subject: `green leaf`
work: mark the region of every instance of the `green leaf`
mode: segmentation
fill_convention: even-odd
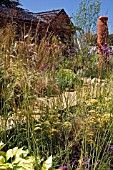
[[[0,144],[0,150],[6,145],[1,141]]]
[[[25,168],[25,170],[34,170],[34,160],[30,159],[24,160],[26,159],[21,158],[17,158],[16,162],[17,161],[19,161],[18,166]]]
[[[20,161],[21,162],[23,159],[24,158],[16,157],[14,161],[11,163],[14,165],[18,165]]]
[[[26,158],[28,159],[24,159],[20,157],[16,157],[12,164],[13,164],[14,167],[16,164],[16,168],[18,165],[19,168],[17,169],[22,170],[34,170],[35,159],[34,156],[30,156],[28,157]]]
[[[9,160],[9,158],[13,158],[13,156],[15,156],[18,150],[18,147],[14,147],[16,148],[10,149],[6,152],[6,160]]]
[[[0,156],[4,156],[5,158],[6,154],[4,151],[3,151],[0,151]]]
[[[29,156],[24,160],[31,160],[29,161],[35,162],[35,157],[33,156]]]
[[[9,149],[6,153],[6,160],[8,161],[10,157],[11,159],[14,155],[13,154],[13,149]]]
[[[19,148],[16,153],[16,157],[20,157],[23,156],[24,158],[28,155],[29,151],[28,149],[24,150],[23,151],[23,147],[21,148]]]
[[[8,170],[9,168],[10,163],[2,164],[0,162],[0,169],[3,170]]]
[[[43,163],[42,168],[42,170],[49,170],[47,169],[51,168],[52,164],[52,155]]]
[[[6,159],[8,162],[9,158],[13,158],[13,156],[15,156],[18,150],[18,147],[14,147],[16,148],[10,149],[6,152]]]
[[[18,147],[14,147],[16,148],[13,148],[13,155],[15,156],[18,150]]]
[[[38,155],[36,159],[36,160],[39,165],[43,160],[44,159],[41,159]]]
[[[0,163],[5,163],[5,158],[2,156],[0,156]]]

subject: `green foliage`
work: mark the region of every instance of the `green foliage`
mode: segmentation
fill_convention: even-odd
[[[16,169],[27,170],[31,170],[29,169],[33,170],[35,166],[35,158],[32,156],[27,156],[29,152],[28,150],[23,150],[23,148],[21,148],[15,147],[15,148],[7,150],[7,152],[1,151],[0,149],[0,169]],[[4,145],[1,141],[0,146],[3,147],[4,147]]]
[[[109,43],[112,47],[113,45],[113,34],[110,34],[109,37]]]
[[[43,164],[41,170],[47,170],[51,168],[52,164],[52,154]]]
[[[5,7],[3,6],[10,8],[14,8],[15,7],[16,8],[19,4],[20,6],[19,1],[20,0],[13,0],[15,1],[11,0],[1,0],[0,2],[0,6],[1,6]]]
[[[0,33],[1,38],[0,41],[0,59],[1,63],[0,68],[0,99],[1,104],[0,108],[1,113],[0,118],[0,138],[5,144],[1,143],[0,148],[0,164],[3,169],[37,169],[48,170],[48,168],[55,169],[60,167],[64,168],[68,165],[68,169],[85,169],[90,167],[91,170],[110,169],[112,162],[112,152],[109,151],[113,144],[113,137],[112,133],[113,125],[113,99],[112,95],[113,83],[113,73],[101,80],[95,77],[96,67],[98,56],[96,55],[92,55],[87,54],[88,51],[88,47],[84,49],[86,55],[83,56],[82,50],[75,55],[78,63],[76,63],[73,56],[70,60],[68,57],[70,53],[66,54],[66,58],[58,55],[63,54],[62,43],[56,38],[51,36],[43,39],[39,45],[35,44],[31,46],[30,38],[28,36],[28,41],[17,42],[11,33],[12,31],[8,28],[6,30]],[[80,70],[76,70],[76,74],[71,70],[74,70],[73,64],[80,69],[84,67],[82,75],[77,75]],[[11,119],[15,125],[8,124]],[[107,155],[103,155],[105,151]],[[71,92],[73,87],[74,92]],[[56,70],[54,67],[56,63]],[[93,74],[94,79],[91,78]],[[29,148],[25,150],[22,148]],[[50,42],[51,39],[52,45]]]
[[[95,37],[94,35],[96,31],[97,19],[99,15],[100,7],[101,3],[100,0],[95,0],[97,1],[91,0],[83,0],[80,4],[77,12],[74,19],[75,25],[81,29],[76,33],[77,43],[79,45],[79,49],[81,58],[81,64],[84,68],[85,67],[89,68],[90,64],[87,62],[91,60],[92,54],[89,53],[90,45],[96,46],[95,45]]]
[[[60,69],[57,74],[57,77],[61,91],[63,91],[67,88],[71,89],[72,88],[73,88],[74,83],[75,85],[76,75],[72,70],[68,69]]]
[[[51,168],[52,164],[52,156],[50,156],[47,160],[43,162],[42,167],[40,165],[42,161],[39,156],[35,158],[34,156],[28,156],[29,152],[28,149],[24,150],[23,149],[23,148],[14,147],[13,149],[10,149],[5,152],[3,151],[2,150],[5,145],[5,144],[1,142],[0,145],[0,169],[5,170],[5,169],[8,170],[34,170],[36,166],[36,161],[39,167],[37,168],[43,170],[49,170],[47,169]]]
[[[99,14],[101,2],[100,0],[95,0],[97,1],[91,0],[82,0],[82,1],[79,6],[78,10],[75,16],[75,20],[74,20],[77,27],[81,28],[83,32],[90,33],[91,31],[95,31],[96,27],[97,19]]]

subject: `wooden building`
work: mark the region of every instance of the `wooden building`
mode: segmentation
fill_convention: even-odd
[[[46,32],[47,34],[51,32],[55,35],[57,35],[61,38],[62,42],[66,43],[67,42],[71,42],[73,38],[73,33],[74,35],[75,31],[73,24],[64,9],[48,11],[46,12],[35,13],[27,11],[28,10],[18,9],[13,9],[4,7],[0,7],[0,27],[6,27],[7,23],[12,23],[16,25],[18,35],[23,34],[23,36],[27,35],[29,31],[30,32],[31,32],[33,37],[34,35],[39,36],[39,40],[40,39],[44,36]],[[37,31],[37,35],[36,33]]]

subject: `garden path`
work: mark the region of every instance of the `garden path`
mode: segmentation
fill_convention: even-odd
[[[51,111],[56,110],[56,111],[60,110],[64,110],[66,108],[70,108],[71,106],[75,106],[80,99],[86,99],[86,94],[88,94],[90,98],[95,98],[97,97],[104,92],[106,83],[104,82],[106,81],[95,78],[91,79],[92,78],[83,78],[83,85],[81,89],[80,87],[80,91],[75,91],[67,92],[67,91],[58,96],[50,97],[38,97],[36,103],[37,103],[35,109],[34,107],[34,112],[32,116],[35,120],[38,120],[40,116],[39,115],[44,112],[45,112],[48,108],[50,112]],[[6,121],[3,117],[4,116],[0,116],[0,131],[4,129],[4,130],[9,129],[16,126],[14,122],[17,121],[19,123],[22,119],[24,124],[26,122],[26,118],[23,118],[26,116],[19,118],[13,116],[15,115],[11,115]],[[19,119],[21,119],[21,120],[17,120]],[[106,89],[109,90],[111,89]]]

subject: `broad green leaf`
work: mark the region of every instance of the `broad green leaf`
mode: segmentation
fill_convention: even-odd
[[[47,169],[51,168],[52,164],[52,155],[43,163],[42,168],[42,170],[49,170]]]
[[[24,160],[20,162],[19,163],[18,165],[26,169],[27,170],[34,170],[34,162],[33,162],[30,160]]]
[[[0,156],[4,156],[5,158],[6,154],[4,151],[3,151],[0,151]]]
[[[18,169],[20,170],[20,168],[24,168],[26,170],[31,170],[29,169],[34,170],[34,166],[35,160],[33,156],[32,156],[30,157],[28,158],[30,159],[24,159],[20,157],[15,157],[17,158],[13,161],[13,165],[17,164],[17,166],[21,167]]]
[[[13,150],[13,155],[15,156],[18,150],[18,147],[14,147]]]
[[[6,152],[6,160],[10,160],[8,159],[11,158],[16,155],[17,150],[18,152],[18,147],[14,147],[16,148],[10,149]]]
[[[11,164],[9,164],[9,168],[13,169],[13,165]]]
[[[32,160],[30,161],[35,162],[35,157],[33,156],[29,156],[24,160]]]
[[[17,167],[18,170],[27,170],[23,167]]]
[[[36,160],[39,165],[43,160],[44,159],[41,159],[38,155]]]
[[[23,156],[24,158],[28,155],[29,151],[27,148],[27,150],[23,150],[23,148],[19,148],[16,153],[16,157],[18,157]]]
[[[6,160],[8,161],[10,157],[11,159],[14,155],[13,154],[13,149],[9,149],[6,153]]]
[[[9,168],[10,163],[1,164],[0,162],[0,169],[3,170],[8,170]]]
[[[9,168],[5,165],[1,165],[0,163],[0,169],[3,170],[7,170]]]
[[[6,145],[1,141],[0,144],[0,150]]]
[[[2,156],[0,156],[0,163],[5,163],[5,158]]]

